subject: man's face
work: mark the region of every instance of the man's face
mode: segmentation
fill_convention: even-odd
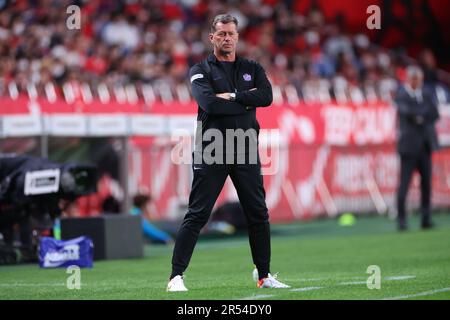
[[[409,83],[412,89],[416,90],[421,88],[423,83],[423,80],[421,75],[412,75],[409,79]]]
[[[224,24],[220,22],[216,24],[216,31],[209,35],[210,40],[214,47],[215,51],[219,52],[222,54],[230,54],[235,52],[237,43],[239,38],[239,35],[237,31],[236,25],[232,22]]]

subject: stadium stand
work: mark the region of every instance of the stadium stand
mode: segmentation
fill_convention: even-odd
[[[0,13],[0,78],[2,94],[14,97],[23,92],[31,97],[46,96],[50,101],[61,95],[70,102],[80,96],[87,102],[96,98],[106,102],[113,98],[132,102],[140,98],[150,103],[155,97],[165,101],[189,99],[186,75],[189,66],[205,57],[211,51],[205,31],[211,18],[219,12],[230,11],[239,18],[241,38],[238,52],[262,64],[281,98],[292,99],[296,95],[305,101],[337,99],[389,99],[389,93],[396,88],[396,80],[404,78],[404,68],[411,60],[407,54],[409,50],[392,50],[374,44],[367,33],[350,33],[357,18],[350,15],[357,10],[344,10],[350,3],[344,0],[340,11],[322,1],[243,1],[237,7],[233,1],[93,1],[12,1]],[[426,69],[426,82],[436,84],[438,79],[436,59],[431,51],[424,46],[417,56]],[[65,24],[68,16],[65,8],[73,3],[81,5],[81,29],[68,31]],[[379,43],[396,44],[388,37]],[[339,16],[336,12],[348,12]]]

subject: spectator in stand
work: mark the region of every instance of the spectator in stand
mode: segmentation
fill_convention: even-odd
[[[354,39],[345,29],[345,19],[338,17],[332,21],[325,18],[316,1],[306,5],[276,0],[247,0],[237,4],[233,1],[183,1],[177,3],[170,1],[114,1],[96,0],[79,2],[81,9],[81,30],[67,30],[66,24],[67,14],[64,8],[74,3],[69,0],[42,0],[33,3],[26,1],[7,2],[0,14],[0,83],[8,84],[14,80],[20,92],[27,92],[27,87],[32,83],[41,95],[49,82],[60,88],[66,82],[91,84],[93,96],[99,83],[105,83],[110,90],[119,85],[151,83],[156,84],[162,82],[173,88],[186,81],[186,71],[192,65],[204,59],[208,53],[208,40],[204,32],[206,23],[219,12],[233,12],[242,22],[239,31],[241,35],[238,53],[260,62],[274,85],[293,84],[300,93],[305,80],[335,79],[351,84],[376,85],[383,79],[395,79],[397,67],[394,54],[372,46],[366,36],[360,35]],[[425,73],[425,83],[436,82],[436,62],[432,52],[426,49],[421,56],[421,63]],[[386,21],[398,29],[398,17],[388,10]],[[424,9],[434,33],[437,24],[432,22],[430,7],[424,3]],[[381,38],[393,36],[383,28],[379,33]],[[407,24],[402,24],[399,31],[411,30]],[[440,48],[440,57],[445,57],[445,49]],[[389,9],[393,1],[384,1]],[[56,88],[57,95],[62,91]],[[298,12],[297,7],[304,8]]]
[[[152,200],[149,195],[141,194],[137,194],[133,199],[133,206],[129,214],[142,216],[142,230],[144,235],[150,240],[155,243],[161,243],[171,245],[175,242],[170,235],[163,231],[159,229],[151,223],[152,218],[152,211],[154,211],[154,207],[152,205]]]

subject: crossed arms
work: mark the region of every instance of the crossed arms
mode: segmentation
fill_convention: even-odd
[[[191,68],[189,75],[192,87],[192,93],[195,99],[202,110],[209,114],[216,115],[235,115],[242,114],[256,107],[266,107],[270,105],[273,99],[272,94],[272,88],[268,80],[262,67],[257,63],[257,70],[255,78],[255,88],[249,90],[236,93],[236,97],[235,101],[230,101],[230,93],[215,93],[207,76],[203,69],[197,65]]]
[[[408,94],[406,92],[402,92],[395,100],[399,116],[403,117],[412,123],[420,126],[429,123],[433,123],[439,119],[439,113],[437,105],[433,99],[424,94],[423,97],[423,103],[426,103],[427,99],[430,103],[426,106],[420,106],[417,108],[412,107],[410,103]]]

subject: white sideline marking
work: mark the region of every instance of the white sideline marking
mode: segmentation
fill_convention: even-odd
[[[444,288],[446,289],[434,290],[437,292],[431,291],[427,292],[409,296],[402,296],[390,298],[384,298],[388,300],[395,299],[402,299],[416,296],[433,294],[439,292],[450,291],[450,288]],[[410,275],[402,275],[398,276],[391,276],[383,278],[383,280],[388,281],[399,281],[411,279],[416,278],[416,276]],[[323,287],[313,286],[311,287],[295,288],[288,291],[295,292],[303,292],[322,289],[325,288],[330,288],[328,287]],[[255,295],[243,298],[239,300],[254,300],[273,297],[276,295]],[[350,282],[342,282],[337,285],[347,285],[366,284],[366,281],[352,281]],[[311,279],[300,279],[296,280],[305,281],[314,281],[325,280],[329,280],[331,279],[319,278],[313,278]],[[350,279],[357,279],[363,277],[354,277]]]
[[[404,275],[402,276],[391,276],[383,278],[382,280],[387,281],[400,281],[412,279],[417,277],[416,276],[410,275]],[[368,282],[364,281],[354,281],[350,282],[342,282],[338,284],[340,285],[352,285],[365,284]]]
[[[63,283],[8,283],[2,283],[4,284],[0,284],[0,287],[8,287],[12,288],[17,287],[49,287],[60,286],[64,286],[67,284]]]
[[[304,282],[315,281],[332,281],[336,279],[330,278],[287,278],[283,277],[283,280],[286,281],[300,281]],[[341,279],[343,280],[348,279],[366,279],[366,277],[350,277],[346,278]]]
[[[432,295],[437,293],[450,291],[450,287],[446,287],[448,288],[445,288],[433,290],[423,292],[409,295],[398,296],[394,297],[383,298],[383,300],[395,300],[406,299],[415,297]]]
[[[306,281],[304,282],[309,281],[323,281],[330,280],[330,278],[313,278],[305,279],[307,278],[299,279],[289,279],[289,278],[287,279],[283,278],[284,280],[289,281]]]
[[[352,285],[365,284],[368,282],[366,281],[355,281],[351,282],[342,282],[337,285]]]
[[[403,276],[396,276],[386,277],[384,280],[390,281],[394,281],[405,280],[416,278],[416,276],[412,276],[407,275]]]
[[[244,297],[246,298],[242,298],[239,300],[255,300],[267,298],[273,297],[275,295],[252,295],[254,296]]]
[[[316,290],[324,288],[322,287],[305,287],[303,288],[298,288],[292,289],[289,291],[296,292],[302,292]]]

